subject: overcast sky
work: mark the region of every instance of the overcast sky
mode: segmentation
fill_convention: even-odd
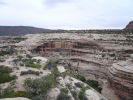
[[[0,0],[0,25],[13,26],[33,26],[45,28],[56,29],[92,29],[107,28],[124,28],[127,23],[132,20],[133,20],[133,0]]]

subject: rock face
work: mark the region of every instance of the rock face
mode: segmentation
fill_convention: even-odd
[[[114,89],[117,95],[118,94],[120,96],[121,100],[133,100],[133,60],[127,60],[129,61],[124,61],[116,63],[115,62],[109,70],[109,78],[110,84]]]
[[[133,30],[133,21],[129,22],[129,23],[126,27],[125,29],[127,30],[130,29],[128,30]]]

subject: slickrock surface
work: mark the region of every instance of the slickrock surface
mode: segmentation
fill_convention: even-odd
[[[20,97],[16,97],[18,98],[10,98],[0,99],[1,100],[29,100],[31,99]]]

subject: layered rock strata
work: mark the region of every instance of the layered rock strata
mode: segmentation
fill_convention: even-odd
[[[133,58],[132,60],[124,61],[116,63],[113,64],[111,68],[109,68],[109,78],[110,84],[114,89],[117,95],[118,94],[120,96],[121,100],[133,100]]]

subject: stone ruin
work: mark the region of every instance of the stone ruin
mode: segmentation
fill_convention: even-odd
[[[44,43],[34,48],[33,51],[38,52],[45,54],[52,51],[56,51],[58,52],[65,51],[70,53],[70,55],[72,55],[77,54],[75,55],[86,54],[87,52],[87,50],[92,49],[102,49],[100,46],[90,41],[84,40],[78,40],[62,39],[55,39],[51,40],[47,40],[42,42]]]

